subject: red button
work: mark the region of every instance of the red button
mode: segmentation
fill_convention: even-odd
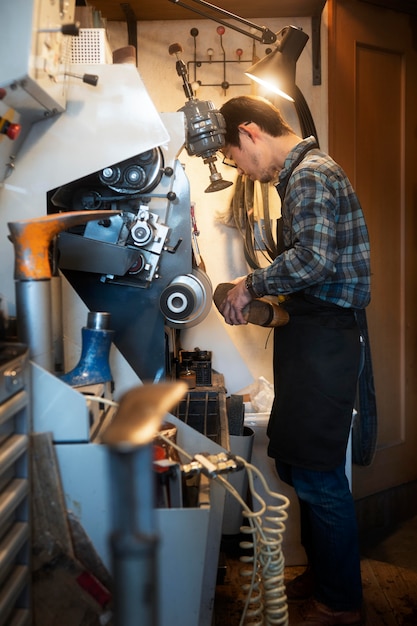
[[[7,136],[12,140],[13,140],[17,139],[21,131],[21,125],[19,124],[11,123],[7,131]]]
[[[21,125],[19,124],[9,122],[6,120],[2,128],[0,128],[0,133],[3,134],[7,135],[11,140],[13,140],[17,139],[20,133],[21,129]]]

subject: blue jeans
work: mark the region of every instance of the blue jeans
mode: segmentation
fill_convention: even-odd
[[[280,479],[294,487],[300,506],[301,541],[313,572],[316,586],[314,595],[315,599],[336,611],[358,610],[362,602],[362,587],[360,567],[360,558],[357,525],[353,499],[345,472],[344,464],[331,471],[309,470],[286,464],[276,460],[276,466]]]

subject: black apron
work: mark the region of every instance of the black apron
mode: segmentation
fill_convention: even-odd
[[[290,314],[289,324],[275,329],[274,334],[274,377],[275,395],[267,432],[269,438],[268,455],[288,464],[315,470],[332,470],[344,462],[354,406],[360,360],[360,337],[354,310],[332,305],[302,294],[296,294],[282,304]]]

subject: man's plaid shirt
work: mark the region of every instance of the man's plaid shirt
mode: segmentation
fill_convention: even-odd
[[[287,186],[281,209],[285,250],[267,268],[255,270],[252,283],[257,292],[272,295],[286,295],[300,291],[330,303],[344,307],[365,308],[370,300],[370,248],[368,232],[361,206],[354,190],[344,171],[332,158],[316,148],[312,149],[291,173],[291,165],[308,144],[314,145],[314,137],[302,140],[288,155],[276,187],[279,194]]]

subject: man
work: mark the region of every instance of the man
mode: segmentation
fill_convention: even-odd
[[[346,448],[350,430],[360,364],[361,340],[357,322],[357,312],[365,308],[370,300],[370,270],[368,233],[361,207],[350,182],[340,166],[319,149],[313,136],[303,140],[286,123],[278,110],[267,100],[250,95],[230,99],[221,109],[226,125],[224,156],[234,162],[240,174],[265,183],[274,182],[281,198],[284,247],[271,264],[236,280],[219,308],[227,324],[246,324],[242,309],[253,300],[265,295],[287,296],[283,303],[290,316],[289,323],[274,330],[274,376],[275,396],[268,427],[268,455],[274,459],[280,478],[294,487],[300,504],[301,540],[309,562],[305,572],[287,585],[288,601],[311,597],[304,607],[302,626],[356,625],[361,623],[362,590],[357,529],[354,504],[345,473]]]

